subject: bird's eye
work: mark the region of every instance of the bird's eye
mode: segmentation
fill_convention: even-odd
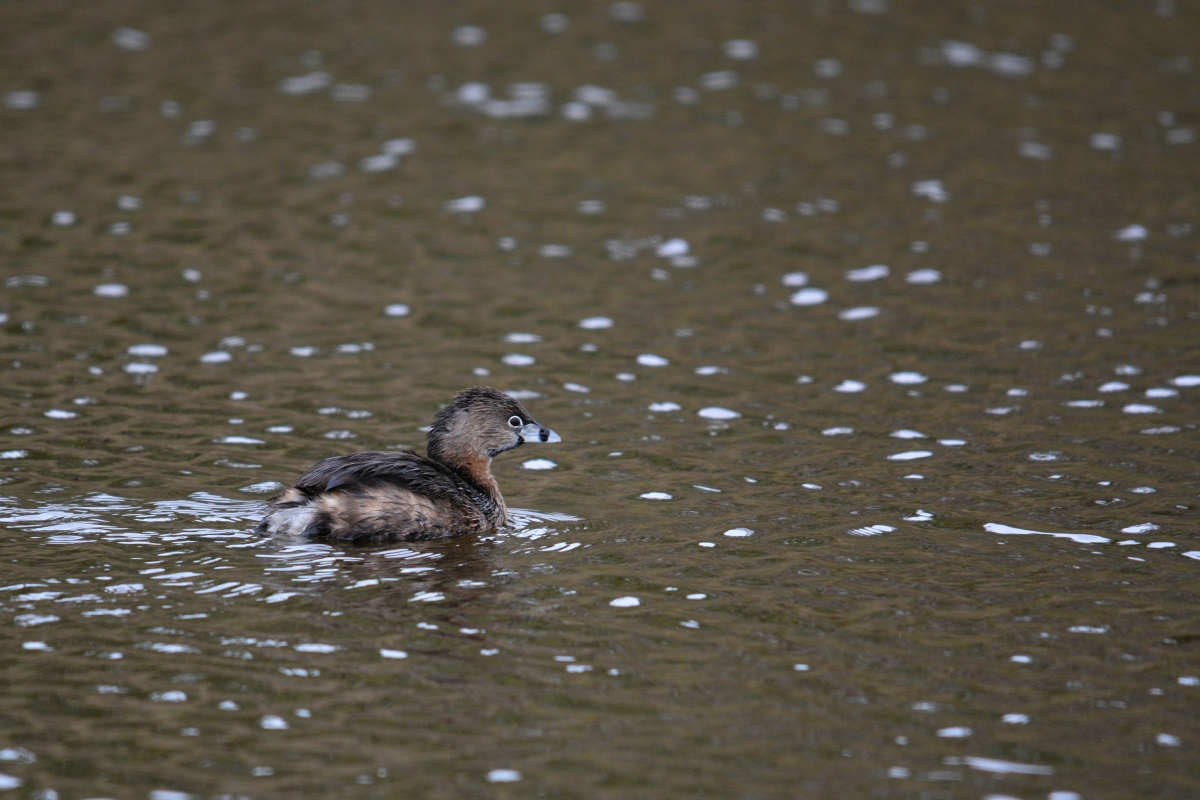
[[[524,422],[521,417],[515,415],[508,418],[508,424],[513,428],[520,428],[524,426]]]

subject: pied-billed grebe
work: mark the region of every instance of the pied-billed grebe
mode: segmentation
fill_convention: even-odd
[[[463,390],[436,416],[427,438],[427,457],[410,452],[362,452],[321,460],[292,487],[271,499],[268,513],[257,529],[261,532],[298,534],[347,540],[422,540],[490,532],[507,522],[507,508],[489,466],[493,457],[528,442],[559,442],[558,434],[536,422],[519,401],[495,389],[478,386]]]

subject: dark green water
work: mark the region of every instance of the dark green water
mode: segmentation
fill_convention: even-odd
[[[1188,799],[1200,795],[1200,524],[1200,81],[1200,5],[1190,0],[1126,3],[737,2],[0,4],[0,795],[44,800],[323,797]],[[266,496],[327,454],[420,444],[439,402],[477,382],[514,392],[564,443],[506,454],[495,466],[514,524],[488,539],[360,548],[261,537],[253,532]]]

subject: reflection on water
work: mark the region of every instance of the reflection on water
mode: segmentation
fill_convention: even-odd
[[[652,3],[385,4],[160,6],[0,4],[0,173],[0,404],[0,627],[5,628],[0,790],[27,797],[458,797],[518,792],[556,797],[1010,797],[1199,797],[1195,612],[1197,414],[1200,386],[1195,9],[1183,1],[1093,7],[948,2],[920,9],[885,0]],[[488,538],[360,547],[254,534],[266,498],[317,458],[358,449],[421,448],[431,415],[458,389],[483,382],[514,393],[565,438],[552,460],[518,450],[495,461],[513,523]]]

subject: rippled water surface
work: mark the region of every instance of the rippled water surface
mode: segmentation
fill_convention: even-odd
[[[0,644],[0,795],[33,798],[514,797],[597,798],[1192,798],[1200,796],[1200,436],[1200,4],[1186,0],[1118,4],[814,1],[463,3],[4,4],[0,9]],[[495,466],[514,518],[487,539],[356,547],[257,535],[263,500],[321,456],[421,444],[431,415],[458,389],[481,382],[512,392],[565,441],[503,455]]]

